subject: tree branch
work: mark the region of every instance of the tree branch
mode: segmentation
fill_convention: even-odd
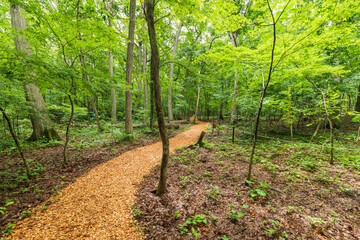
[[[277,23],[281,17],[282,15],[285,11],[291,1],[292,0],[289,0],[284,8],[277,19],[275,23],[276,25]]]
[[[170,61],[166,62],[159,66],[162,67],[168,64],[172,63],[180,65],[182,67],[192,73],[195,73],[192,71],[187,67],[180,63],[173,61]]]
[[[160,19],[155,20],[154,23],[155,24],[162,19],[166,17],[170,16],[170,14],[168,14],[164,16],[159,18]]]

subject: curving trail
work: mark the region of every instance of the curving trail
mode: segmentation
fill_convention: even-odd
[[[130,206],[135,200],[136,185],[142,181],[144,175],[148,174],[153,167],[160,163],[162,152],[162,146],[160,142],[154,144],[129,151],[93,169],[66,188],[59,195],[52,197],[50,206],[44,211],[41,206],[36,207],[32,215],[28,218],[18,223],[14,231],[7,239],[37,239],[41,240],[50,239],[122,239],[126,240],[137,239],[143,239],[138,231],[134,231],[135,226],[132,222],[132,215],[130,210]],[[195,143],[201,132],[205,130],[206,123],[203,123],[193,126],[188,130],[178,135],[170,140],[170,152],[173,153],[179,147]]]

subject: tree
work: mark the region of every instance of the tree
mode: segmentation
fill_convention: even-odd
[[[113,54],[111,49],[109,49],[109,74],[112,86],[111,89],[111,118],[113,123],[116,123],[117,119],[117,115],[116,98],[116,90],[114,85],[113,72],[114,68],[113,67]],[[109,12],[108,24],[110,28],[111,27],[112,27],[113,4],[113,1],[111,0],[110,1],[104,0],[105,9]]]
[[[89,74],[85,71],[87,70],[86,61],[83,48],[81,46],[80,48],[80,55],[79,57],[82,64],[83,69],[82,73],[84,81],[85,79],[90,85],[90,81]],[[95,104],[94,98],[92,94],[91,93],[90,98],[91,102],[94,112],[98,127],[101,132],[104,131],[104,128],[102,127],[96,105]],[[76,19],[79,23],[80,19],[80,6],[81,0],[78,0],[77,5],[77,12]],[[79,30],[79,40],[81,41],[82,39],[80,29]]]
[[[147,49],[145,44],[143,44],[143,57],[142,68],[142,72],[144,76],[144,108],[146,111],[149,107],[148,106],[148,87],[147,72],[146,68],[147,64]]]
[[[133,56],[134,40],[135,22],[135,18],[136,0],[130,0],[130,9],[129,30],[128,36],[127,51],[126,72],[126,98],[125,123],[125,131],[129,133],[133,133],[132,111],[132,82],[133,60]]]
[[[168,120],[169,122],[174,120],[172,105],[172,85],[174,74],[174,62],[176,55],[177,48],[178,42],[180,36],[182,25],[182,23],[180,23],[174,39],[174,45],[172,55],[172,61],[170,65],[170,72],[169,76],[170,80],[170,85],[168,91]]]
[[[150,42],[151,50],[151,80],[154,86],[154,95],[155,105],[157,116],[159,130],[161,137],[163,150],[160,171],[160,176],[158,185],[156,191],[157,195],[163,195],[166,191],[167,165],[169,158],[169,141],[167,131],[165,125],[165,121],[162,107],[161,98],[160,75],[159,77],[160,63],[160,58],[157,44],[157,40],[154,19],[154,9],[153,0],[145,0],[145,15],[148,27],[149,38]]]
[[[18,150],[25,167],[26,173],[29,180],[31,177],[31,171],[27,161],[25,157],[24,156],[21,146],[17,138],[14,130],[13,129],[10,118],[7,115],[4,109],[0,107],[0,111],[2,112],[3,116],[7,122],[9,129],[10,132],[12,136]]]
[[[24,88],[26,92],[26,98],[29,103],[33,108],[30,117],[32,124],[33,128],[33,132],[29,140],[34,141],[40,140],[44,136],[47,140],[60,139],[59,135],[53,127],[50,119],[47,113],[45,102],[39,88],[30,82],[24,85]],[[24,35],[22,31],[26,30],[26,19],[21,14],[22,10],[19,5],[11,4],[10,7],[11,23],[16,32],[14,39],[15,43],[17,49],[22,52],[26,55],[31,56],[31,51],[30,46]],[[36,73],[32,72],[27,75],[33,75]]]

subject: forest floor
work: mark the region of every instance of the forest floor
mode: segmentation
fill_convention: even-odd
[[[29,206],[26,206],[27,216],[24,220],[17,222],[16,226],[11,228],[12,232],[7,239],[100,239],[136,239],[141,238],[141,234],[134,230],[135,226],[132,217],[130,206],[135,200],[136,185],[140,183],[144,175],[148,174],[159,162],[162,152],[162,146],[160,142],[142,147],[140,146],[148,143],[136,143],[136,141],[126,147],[116,148],[117,153],[127,150],[130,145],[133,150],[124,152],[120,156],[108,161],[98,159],[109,159],[115,153],[111,150],[101,149],[78,153],[83,161],[76,161],[63,172],[52,175],[40,175],[41,179],[50,178],[49,183],[54,190],[54,182],[59,178],[64,182],[68,178],[67,186],[60,191],[64,184],[58,183],[55,194],[50,193],[46,195],[42,191],[42,195],[51,197],[29,210]],[[188,130],[170,139],[170,150],[173,154],[175,149],[195,142],[205,127],[205,122],[192,127]],[[54,149],[49,151],[44,157],[57,153]],[[22,197],[18,202],[26,202]],[[77,166],[81,166],[81,172]],[[96,162],[91,164],[86,162]]]
[[[138,186],[136,202],[133,207],[134,219],[137,223],[138,231],[144,235],[146,239],[263,239],[332,239],[351,240],[360,239],[360,167],[359,148],[355,146],[356,126],[349,133],[344,129],[336,130],[335,149],[335,165],[329,165],[329,149],[320,144],[329,138],[326,134],[319,133],[312,145],[308,143],[312,133],[301,130],[292,142],[277,127],[269,132],[262,132],[257,147],[251,183],[246,181],[252,135],[238,128],[235,137],[235,143],[232,143],[232,126],[221,125],[213,131],[209,129],[205,138],[206,144],[204,148],[195,147],[180,149],[171,158],[168,170],[168,192],[160,198],[152,193],[158,180],[159,167],[155,167]]]
[[[32,209],[40,204],[45,203],[45,206],[51,203],[51,198],[55,199],[61,190],[73,183],[79,177],[85,174],[95,167],[127,151],[144,146],[153,144],[161,140],[157,132],[146,131],[141,129],[135,129],[134,137],[133,141],[122,140],[123,136],[120,131],[116,130],[99,133],[96,126],[87,126],[85,127],[74,127],[71,132],[76,135],[71,139],[68,156],[69,158],[69,164],[65,166],[62,163],[63,159],[63,149],[62,142],[37,143],[25,145],[25,149],[24,154],[27,159],[32,170],[33,178],[30,182],[25,174],[22,162],[16,149],[3,150],[0,154],[0,236],[11,232],[16,222],[29,216],[32,214]],[[189,124],[180,125],[181,129],[171,129],[168,131],[170,138],[189,128]]]

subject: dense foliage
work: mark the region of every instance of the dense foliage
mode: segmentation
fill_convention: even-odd
[[[322,142],[330,147],[330,163],[334,163],[334,148],[342,146],[334,137],[338,133],[333,129],[342,127],[345,119],[360,122],[360,80],[359,35],[360,5],[357,0],[182,0],[136,1],[134,50],[128,51],[133,44],[129,32],[134,0],[79,0],[75,1],[55,0],[34,0],[30,1],[4,0],[0,5],[0,111],[3,115],[2,128],[0,132],[0,153],[4,154],[18,149],[26,167],[27,163],[21,149],[63,144],[63,163],[67,164],[67,148],[76,145],[77,131],[70,131],[73,125],[82,127],[97,124],[99,135],[109,131],[123,140],[134,138],[132,126],[146,125],[153,131],[157,93],[152,80],[154,72],[150,60],[154,55],[149,40],[145,3],[154,3],[154,20],[160,60],[160,76],[162,108],[168,121],[195,117],[209,121],[226,120],[234,126],[243,120],[247,120],[246,129],[253,133],[253,144],[248,177],[250,181],[252,163],[256,145],[258,129],[271,127],[273,120],[286,127],[286,133],[292,141],[302,121],[314,132],[311,142],[321,127],[329,128],[330,136]],[[34,174],[27,170],[29,178]],[[266,120],[271,124],[261,125]],[[124,131],[124,125],[131,126]],[[28,141],[37,140],[35,144]],[[357,134],[359,140],[360,127]]]

